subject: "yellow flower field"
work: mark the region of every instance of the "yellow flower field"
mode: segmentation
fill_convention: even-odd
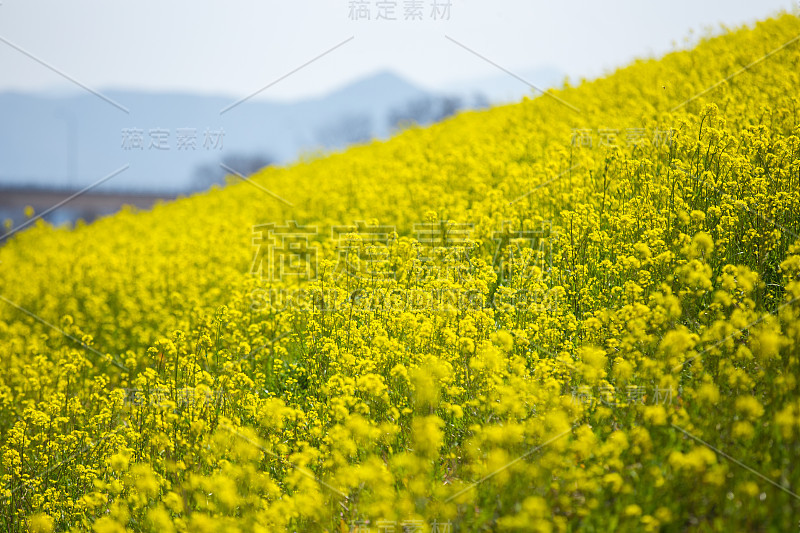
[[[76,228],[53,228],[40,221],[0,246],[0,531],[355,531],[797,531],[800,516],[800,140],[800,19],[786,15],[704,40],[694,49],[634,63],[606,77],[491,110],[463,113],[429,128],[410,127],[394,138],[260,172],[246,181],[139,212],[129,210]]]

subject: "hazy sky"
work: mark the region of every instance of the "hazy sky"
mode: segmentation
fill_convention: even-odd
[[[46,90],[78,87],[8,44],[14,45],[94,90],[113,88],[192,91],[244,97],[268,85],[348,39],[346,43],[263,91],[260,98],[289,99],[319,94],[377,70],[392,70],[423,86],[438,87],[453,81],[495,75],[500,71],[446,37],[515,72],[550,65],[574,77],[596,77],[637,57],[662,54],[681,44],[691,29],[701,34],[704,28],[749,23],[782,10],[797,12],[797,0],[655,1],[571,2],[516,0],[450,0],[448,21],[445,6],[438,9],[439,20],[433,20],[432,0],[361,1],[337,0],[246,1],[150,0],[123,1],[95,0],[0,0],[0,90]],[[352,4],[361,4],[369,12],[370,20],[351,20]],[[406,19],[406,10],[421,4],[421,20]],[[380,9],[395,5],[394,13],[384,8],[382,15],[396,20],[378,19]]]

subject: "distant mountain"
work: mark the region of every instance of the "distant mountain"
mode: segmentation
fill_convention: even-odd
[[[431,92],[415,85],[391,72],[382,72],[355,82],[338,89],[318,101],[327,106],[345,111],[374,111],[381,112],[386,110],[386,104],[390,101],[395,105],[417,98],[428,96]]]
[[[427,121],[437,120],[453,111],[455,99],[443,96],[449,93],[461,96],[460,107],[475,107],[474,94],[483,92],[494,102],[520,98],[529,88],[506,74],[490,79],[463,82],[438,90],[421,88],[392,73],[381,72],[343,86],[322,97],[289,103],[250,99],[233,106],[241,98],[177,93],[157,93],[119,90],[102,91],[103,95],[129,110],[127,114],[99,96],[84,92],[66,94],[51,92],[38,94],[0,93],[0,186],[33,185],[75,189],[89,186],[128,164],[124,171],[98,186],[98,190],[183,192],[192,189],[198,169],[216,169],[222,161],[272,161],[280,164],[290,162],[306,151],[335,148],[391,135],[392,121],[405,120],[426,114]],[[529,81],[548,85],[558,77],[556,71],[537,71]],[[438,99],[446,111],[430,104]]]

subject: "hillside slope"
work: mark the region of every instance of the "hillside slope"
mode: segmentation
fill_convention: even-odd
[[[793,530],[800,508],[800,471],[793,466],[800,451],[800,398],[797,381],[800,338],[800,135],[797,88],[800,84],[800,20],[788,15],[704,41],[694,49],[632,64],[608,77],[489,111],[463,113],[440,124],[322,158],[265,170],[244,182],[140,212],[129,211],[69,230],[37,225],[11,238],[0,249],[0,440],[2,444],[3,528],[194,531],[359,530],[389,525],[470,531],[489,530]]]

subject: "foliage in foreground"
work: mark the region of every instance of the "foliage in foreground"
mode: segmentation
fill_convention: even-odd
[[[796,41],[720,85],[715,84],[800,34],[800,21],[788,15],[702,42],[696,49],[634,64],[608,77],[490,111],[463,113],[433,128],[408,130],[391,140],[258,174],[252,179],[292,205],[243,183],[157,207],[151,212],[127,212],[69,230],[37,224],[0,248],[0,441],[3,530],[305,531],[394,530],[681,531],[795,530],[800,509],[800,396],[798,392],[800,325],[800,137],[798,105],[800,46]],[[317,228],[314,279],[274,278],[263,253],[268,223],[288,224]],[[365,221],[334,239],[330,228]],[[382,240],[369,230],[389,226]]]

